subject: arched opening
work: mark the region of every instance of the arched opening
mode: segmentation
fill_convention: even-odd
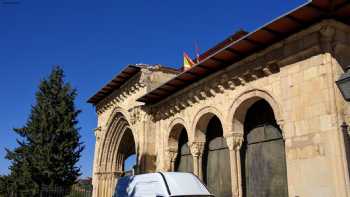
[[[193,160],[188,143],[188,138],[187,131],[183,125],[178,123],[172,129],[170,133],[168,144],[169,148],[169,150],[173,151],[175,158],[171,158],[171,169],[169,170],[173,171],[188,172],[193,172]]]
[[[175,161],[174,171],[185,172],[193,172],[193,160],[188,143],[188,138],[187,133],[185,128],[184,127],[181,131],[179,138],[178,145],[177,157]]]
[[[136,158],[137,160],[136,154],[133,154],[131,155],[125,159],[124,164],[124,170],[126,174],[127,175],[131,175],[135,173],[136,167]]]
[[[225,139],[223,136],[223,128],[221,122],[217,116],[213,115],[207,122],[205,131],[206,141],[204,149],[203,157],[202,162],[203,180],[206,184],[211,193],[212,193],[216,196],[220,196],[224,197],[228,196],[232,196],[231,186],[231,182],[230,159],[229,150]]]
[[[132,174],[133,172],[133,170],[136,166],[136,158],[135,141],[131,130],[129,128],[125,130],[123,136],[120,141],[120,143],[117,154],[121,156],[123,163],[122,169],[121,170],[127,174]]]
[[[99,177],[96,189],[98,196],[112,196],[115,186],[116,180],[120,175],[124,174],[125,170],[130,166],[134,166],[137,160],[133,163],[130,163],[127,167],[125,160],[132,156],[136,154],[136,146],[135,139],[129,124],[125,117],[122,113],[118,112],[113,117],[109,122],[108,130],[106,131],[105,135],[102,139],[102,143],[99,152],[98,157],[99,171],[95,173],[99,173]]]
[[[282,132],[276,122],[273,110],[267,101],[261,99],[252,104],[248,109],[245,117],[244,126],[244,141],[241,149],[242,185],[243,193],[245,197],[262,197],[275,196],[284,197],[288,196],[286,166],[284,140],[283,139]]]

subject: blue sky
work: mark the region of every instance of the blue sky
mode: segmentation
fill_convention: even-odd
[[[125,1],[117,0],[94,1],[86,0],[17,0],[17,4],[4,4],[15,0],[0,0],[0,118],[0,174],[8,173],[9,162],[4,158],[5,154],[4,147],[11,148],[16,146],[16,136],[11,128],[24,126],[31,106],[34,102],[34,94],[40,80],[48,75],[53,65],[60,64],[66,72],[66,78],[78,91],[76,106],[83,111],[79,117],[80,132],[86,147],[78,164],[82,169],[83,176],[91,176],[93,158],[94,142],[93,130],[96,126],[96,117],[94,108],[85,101],[98,90],[126,65],[136,63],[160,64],[176,67],[182,64],[182,52],[187,51],[193,58],[194,54],[194,43],[197,42],[201,52],[211,47],[239,29],[251,31],[285,12],[290,10],[305,2],[304,0],[222,0],[218,1],[206,0],[179,0],[175,1],[165,0],[129,0]]]

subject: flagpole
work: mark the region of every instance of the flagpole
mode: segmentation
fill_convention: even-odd
[[[195,47],[196,61],[197,65],[198,64],[200,60],[199,59],[200,55],[199,57],[199,49],[197,41],[195,41]]]

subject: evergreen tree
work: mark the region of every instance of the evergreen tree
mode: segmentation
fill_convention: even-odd
[[[32,107],[30,115],[24,127],[15,129],[14,130],[23,140],[17,140],[19,146],[12,151],[8,150],[6,158],[11,160],[12,164],[10,168],[11,174],[7,178],[11,183],[11,187],[19,191],[19,196],[37,196],[40,188],[44,186],[59,186],[64,188],[68,188],[74,184],[80,174],[80,170],[76,165],[84,147],[80,141],[80,137],[77,126],[77,117],[80,111],[75,108],[74,101],[76,95],[76,90],[72,88],[70,84],[64,82],[64,74],[62,69],[58,66],[53,68],[52,72],[48,78],[41,81],[39,88],[36,94],[36,103]]]

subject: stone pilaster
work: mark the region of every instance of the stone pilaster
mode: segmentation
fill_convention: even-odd
[[[112,196],[114,193],[117,182],[119,177],[120,177],[124,174],[123,173],[122,171],[119,171],[115,172],[99,172],[95,174],[96,179],[97,177],[98,183],[96,188],[93,188],[96,190],[94,194],[96,196]]]
[[[231,175],[232,181],[231,179],[232,187],[232,193],[234,197],[241,197],[242,195],[242,189],[241,182],[242,184],[241,177],[241,168],[240,153],[240,149],[242,145],[243,141],[243,134],[241,133],[233,133],[225,137],[230,153],[230,157]]]
[[[96,138],[94,154],[94,158],[93,173],[93,178],[92,182],[93,186],[93,195],[94,197],[98,196],[97,189],[98,191],[99,178],[97,174],[96,173],[98,170],[98,157],[99,157],[98,153],[100,148],[99,148],[101,132],[102,132],[102,128],[100,127],[98,127],[94,129],[94,133]]]

